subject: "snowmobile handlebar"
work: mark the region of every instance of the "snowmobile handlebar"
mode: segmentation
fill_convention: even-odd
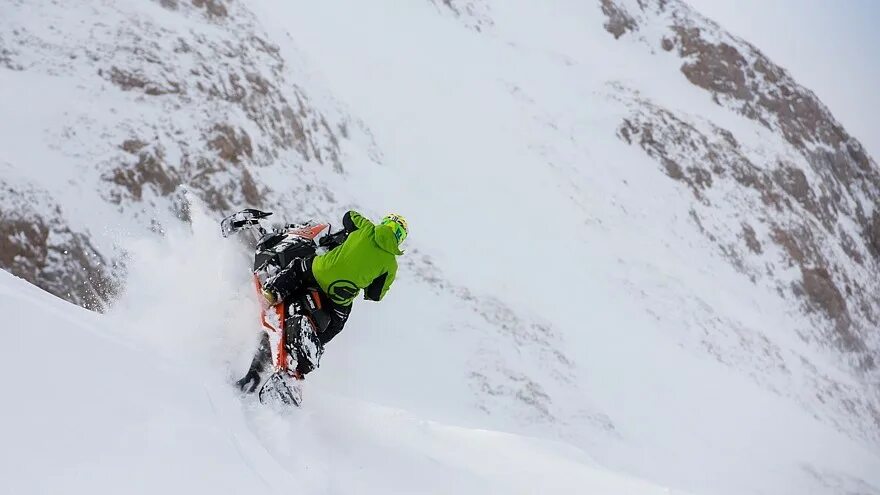
[[[322,247],[326,247],[329,251],[343,243],[346,239],[348,234],[345,230],[339,230],[341,231],[332,234],[328,234],[321,238],[318,244]]]
[[[225,237],[249,227],[256,227],[262,231],[263,229],[260,223],[260,220],[272,215],[272,212],[266,212],[250,208],[247,208],[228,216],[221,220],[221,234]]]

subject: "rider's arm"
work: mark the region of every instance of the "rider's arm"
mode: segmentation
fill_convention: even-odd
[[[347,212],[343,217],[343,229],[335,233],[331,233],[324,236],[319,240],[319,245],[331,250],[342,244],[347,239],[348,235],[364,226],[364,222],[370,222],[358,213],[352,210]]]
[[[386,294],[394,280],[396,273],[396,264],[390,267],[388,271],[384,272],[373,280],[370,284],[364,291],[364,299],[374,301],[380,301]]]
[[[368,225],[373,225],[370,221],[354,210],[349,210],[343,217],[343,226],[345,230],[349,234]]]

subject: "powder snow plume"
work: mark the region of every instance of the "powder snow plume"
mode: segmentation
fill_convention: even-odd
[[[217,218],[208,212],[204,204],[191,194],[186,193],[190,222],[179,221],[168,225],[162,235],[149,235],[122,240],[122,246],[127,253],[127,273],[123,291],[106,316],[117,331],[144,343],[168,358],[198,363],[205,366],[229,365],[242,349],[251,347],[256,337],[258,308],[249,271],[251,261],[242,245],[233,239],[224,239],[220,234]]]

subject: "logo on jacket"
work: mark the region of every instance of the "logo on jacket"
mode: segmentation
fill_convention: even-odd
[[[334,303],[343,305],[349,303],[357,294],[360,288],[352,282],[347,280],[338,280],[331,284],[328,289],[328,294]]]

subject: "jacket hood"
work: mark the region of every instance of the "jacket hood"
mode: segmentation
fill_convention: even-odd
[[[379,224],[375,227],[374,234],[374,239],[377,245],[383,250],[395,255],[402,255],[403,253],[399,248],[397,241],[392,228],[388,226]]]

